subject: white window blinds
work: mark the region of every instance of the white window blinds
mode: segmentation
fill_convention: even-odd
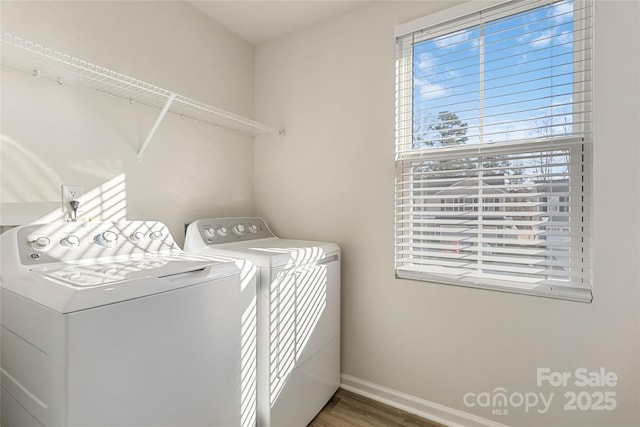
[[[543,1],[510,2],[397,37],[396,122],[396,276],[401,277],[586,301],[591,301],[589,249],[591,144],[591,7],[586,1],[568,0],[555,2]]]

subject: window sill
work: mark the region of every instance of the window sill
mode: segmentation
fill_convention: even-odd
[[[504,283],[481,283],[475,278],[453,278],[419,271],[404,269],[397,269],[395,273],[396,278],[422,281],[450,285],[505,292],[556,299],[586,303],[591,303],[593,299],[591,290],[586,288],[568,287],[562,286],[519,283],[504,281]]]

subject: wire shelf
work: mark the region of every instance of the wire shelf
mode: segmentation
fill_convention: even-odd
[[[263,134],[280,134],[284,133],[256,121],[192,99],[126,75],[24,39],[3,31],[0,41],[1,66],[28,73],[40,78],[56,81],[61,84],[87,89],[125,99],[132,103],[139,103],[187,118],[210,124],[251,136]],[[158,120],[164,117],[162,112]]]

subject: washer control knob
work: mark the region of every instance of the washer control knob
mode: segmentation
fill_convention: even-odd
[[[31,242],[33,248],[37,250],[46,250],[50,247],[51,243],[50,239],[46,237],[42,236],[35,239],[35,240]]]
[[[223,226],[221,226],[217,228],[217,234],[222,237],[226,236],[228,234],[228,230],[227,227]]]
[[[204,232],[205,236],[210,238],[215,236],[216,232],[216,231],[213,227],[209,227],[204,230]]]
[[[257,233],[258,229],[257,225],[255,224],[250,224],[248,227],[248,231],[252,234],[253,234]]]
[[[96,236],[94,240],[97,244],[104,247],[109,248],[116,246],[118,240],[118,236],[115,232],[111,231],[104,231]]]
[[[245,234],[245,228],[243,224],[234,224],[232,227],[232,232],[237,236],[241,236]]]
[[[163,236],[162,232],[160,231],[153,231],[149,233],[149,238],[153,240],[158,240],[162,238]]]
[[[79,246],[80,244],[80,240],[77,236],[73,235],[69,235],[61,240],[61,245],[62,245],[69,248],[75,248]]]
[[[137,231],[132,234],[131,235],[129,239],[133,242],[136,243],[142,241],[144,238],[144,233],[139,231]]]

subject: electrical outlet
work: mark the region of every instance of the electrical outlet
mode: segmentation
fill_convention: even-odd
[[[70,204],[71,200],[78,200],[83,194],[83,187],[78,185],[62,185],[62,210],[69,215],[69,218],[72,218],[73,210]]]

